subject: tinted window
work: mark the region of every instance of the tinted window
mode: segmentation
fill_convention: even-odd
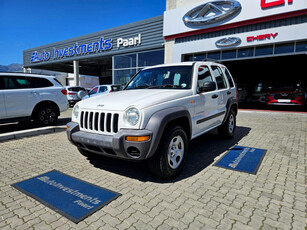
[[[231,75],[228,70],[229,69],[225,68],[225,73],[231,88],[235,86],[234,85]]]
[[[106,92],[108,90],[106,86],[102,86],[101,88],[100,86],[99,93]]]
[[[3,86],[1,86],[5,89],[19,89],[28,88],[28,82],[26,78],[22,76],[4,76],[2,82]]]
[[[213,73],[216,79],[217,84],[218,88],[218,89],[222,89],[227,88],[227,85],[223,74],[222,73],[221,69],[217,66],[212,66]]]
[[[198,87],[202,87],[206,81],[207,82],[213,81],[209,68],[206,66],[200,66],[198,70]]]
[[[79,92],[81,90],[85,91],[86,90],[82,87],[72,87],[67,89],[69,90],[67,91]]]
[[[27,79],[29,83],[29,87],[32,88],[39,88],[50,87],[54,85],[47,79],[43,78],[31,77],[27,77]]]

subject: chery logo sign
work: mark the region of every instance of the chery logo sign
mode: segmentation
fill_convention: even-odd
[[[251,36],[247,37],[247,42],[260,41],[269,39],[268,40],[272,39],[271,38],[275,39],[278,34],[277,31],[276,33],[264,34],[255,36]]]
[[[285,2],[286,0],[261,0],[261,8],[263,8],[263,9],[277,6],[281,5],[285,5]],[[288,2],[288,4],[292,4],[293,2],[293,0],[287,0]]]

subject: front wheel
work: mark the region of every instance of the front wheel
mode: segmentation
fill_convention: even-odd
[[[188,150],[188,139],[185,131],[182,127],[178,126],[174,126],[168,129],[167,129],[161,140],[158,148],[156,152],[153,157],[148,160],[149,167],[152,173],[164,179],[169,179],[178,175],[181,171],[184,165],[185,160]]]
[[[225,138],[229,138],[233,137],[235,132],[236,126],[236,115],[235,111],[231,109],[228,115],[227,119],[223,125],[218,128],[219,134],[221,136]]]

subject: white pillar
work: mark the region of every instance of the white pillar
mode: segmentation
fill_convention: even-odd
[[[75,60],[73,62],[74,74],[74,78],[75,86],[79,86],[79,61]]]

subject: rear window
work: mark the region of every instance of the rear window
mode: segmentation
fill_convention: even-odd
[[[115,85],[111,86],[111,88],[113,92],[116,91],[120,91],[121,86],[119,85]]]
[[[69,90],[67,91],[79,92],[81,90],[85,91],[86,90],[82,87],[71,87],[67,89]]]

